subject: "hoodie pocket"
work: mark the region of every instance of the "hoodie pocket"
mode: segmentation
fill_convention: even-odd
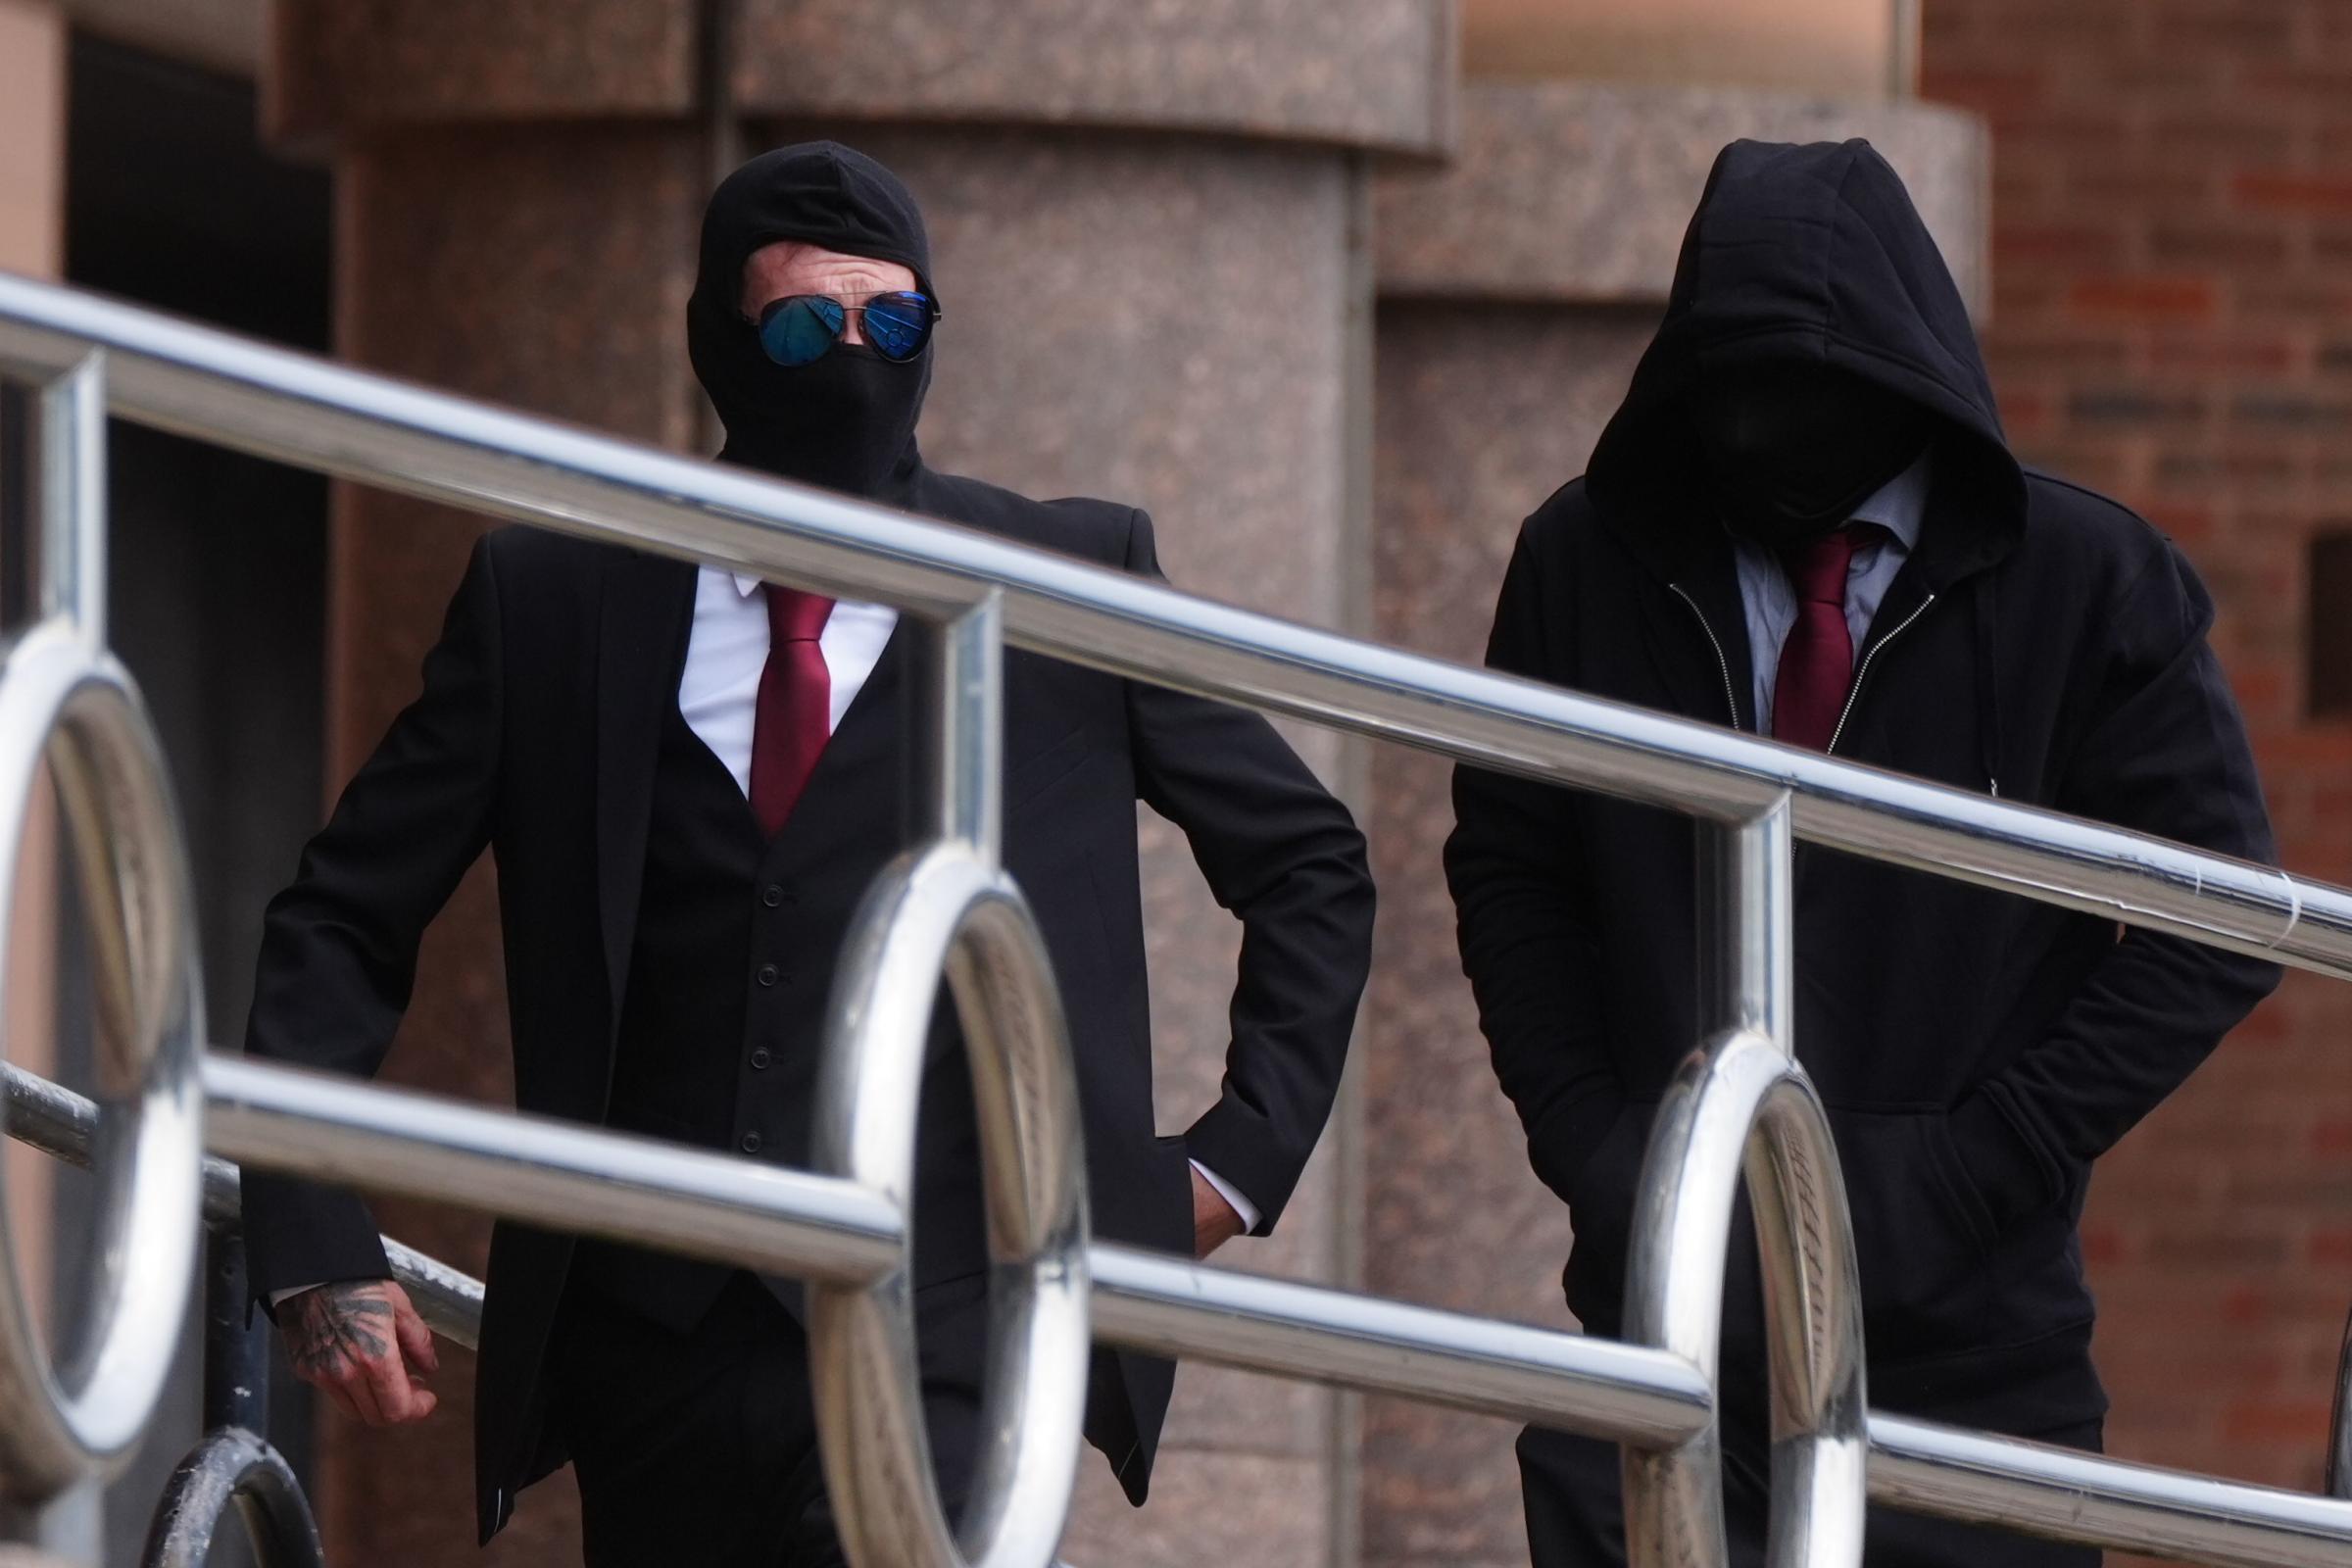
[[[1945,1112],[1878,1113],[1832,1110],[1831,1120],[1849,1196],[1867,1338],[1873,1363],[1919,1360],[1984,1344],[1993,1297],[1989,1279],[1992,1224],[1960,1160]]]

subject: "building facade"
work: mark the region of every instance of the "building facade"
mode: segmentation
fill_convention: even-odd
[[[744,151],[821,131],[884,157],[924,201],[950,313],[923,440],[934,462],[1034,492],[1112,494],[1152,510],[1171,575],[1196,590],[1448,657],[1476,660],[1517,521],[1583,463],[1657,316],[1684,220],[1723,141],[1870,136],[1903,172],[1987,330],[2007,418],[2027,449],[2139,505],[2186,545],[2223,599],[2222,650],[2250,710],[2292,867],[2352,880],[2346,728],[2325,702],[2326,602],[2303,607],[2345,508],[2349,297],[2328,270],[2352,252],[2352,134],[2328,95],[2352,81],[2352,35],[2322,0],[1026,0],[986,10],[949,0],[557,0],[485,8],[375,0],[0,0],[0,266],[87,283],[452,389],[689,451],[710,447],[679,331],[703,195]],[[477,521],[395,497],[336,490],[123,432],[119,460],[118,636],[156,703],[200,845],[216,1035],[234,1039],[260,905],[332,791],[405,700]],[[2352,1295],[2352,1074],[2328,1062],[2342,992],[2294,983],[2101,1173],[2090,1234],[2121,1452],[2305,1486],[2317,1477],[2334,1342]],[[1566,1216],[1527,1172],[1459,977],[1436,850],[1447,826],[1444,765],[1301,732],[1301,745],[1370,825],[1384,896],[1376,976],[1343,1110],[1280,1237],[1234,1247],[1231,1263],[1562,1327]],[[1197,1368],[1185,1373],[1152,1506],[1132,1515],[1091,1463],[1067,1554],[1076,1564],[1495,1568],[1524,1560],[1509,1431],[1497,1423]],[[451,1356],[440,1415],[399,1434],[286,1416],[337,1565],[471,1561],[463,1357]],[[1181,1127],[1215,1089],[1234,939],[1164,824],[1146,822],[1161,1123]],[[494,1100],[506,1092],[494,887],[481,866],[435,929],[392,1077]],[[533,1494],[487,1561],[576,1561],[566,1480]],[[465,1218],[390,1203],[387,1229],[477,1268],[485,1230]]]

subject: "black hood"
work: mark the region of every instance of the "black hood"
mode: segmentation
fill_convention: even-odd
[[[1696,443],[1686,410],[1689,393],[1712,370],[1775,360],[1818,364],[1855,375],[1925,408],[1936,419],[1938,486],[1952,479],[1972,492],[1966,512],[1984,552],[1998,553],[2014,543],[2024,518],[2024,476],[2008,452],[1975,332],[1951,274],[1894,170],[1864,140],[1835,144],[1733,143],[1718,157],[1683,243],[1665,316],[1588,466],[1587,489],[1600,516],[1629,537],[1713,528],[1713,508],[1701,492]]]
[[[703,226],[697,277],[686,315],[690,360],[728,435],[719,459],[842,491],[902,498],[921,466],[914,432],[931,375],[931,349],[903,365],[846,344],[810,366],[787,369],[768,359],[740,308],[744,263],[757,249],[781,240],[798,240],[843,253],[906,265],[934,299],[927,235],[915,199],[890,170],[857,151],[830,141],[786,146],[755,158],[728,176],[710,197]]]

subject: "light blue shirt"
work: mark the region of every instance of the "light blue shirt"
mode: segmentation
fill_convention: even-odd
[[[1844,601],[1846,620],[1857,658],[1881,604],[1918,541],[1933,476],[1932,449],[1854,510],[1853,520],[1875,523],[1886,532],[1856,552],[1849,566]],[[1753,715],[1758,734],[1772,734],[1773,701],[1781,653],[1798,612],[1795,591],[1779,557],[1766,546],[1735,536],[1737,569],[1753,670]]]

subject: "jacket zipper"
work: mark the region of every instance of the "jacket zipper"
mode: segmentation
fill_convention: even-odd
[[[1734,730],[1743,729],[1737,702],[1735,689],[1724,648],[1695,599],[1679,584],[1670,582],[1669,587],[1690,610],[1715,653]]]
[[[1937,596],[1931,592],[1912,613],[1867,650],[1857,670],[1852,687],[1824,755],[1834,755],[1871,668],[1880,652],[1910,628],[1935,602]]]

